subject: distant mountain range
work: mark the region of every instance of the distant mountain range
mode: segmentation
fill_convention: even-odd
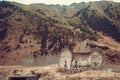
[[[73,44],[73,42],[79,41],[87,39],[91,42],[88,43],[89,48],[93,48],[98,47],[104,50],[105,49],[113,51],[114,51],[114,49],[116,54],[120,53],[120,47],[119,49],[120,39],[120,3],[118,3],[110,1],[100,1],[85,3],[86,2],[77,3],[73,3],[69,6],[65,5],[58,5],[60,4],[55,5],[51,4],[51,5],[42,4],[36,3],[38,4],[34,4],[26,5],[22,4],[13,2],[9,2],[3,1],[4,2],[0,2],[0,61],[1,59],[0,64],[16,64],[16,63],[20,64],[20,60],[27,55],[33,54],[35,58],[38,55],[46,55],[50,53],[56,54],[60,53],[61,49],[69,45],[69,46]],[[104,39],[108,39],[109,41],[104,42]],[[115,42],[112,45],[111,42]],[[118,57],[117,62],[118,64],[118,61],[119,57]],[[108,57],[110,56],[105,55]]]
[[[109,1],[101,1],[97,2],[93,2],[87,3],[83,2],[79,3],[74,3],[68,6],[62,5],[63,6],[59,5],[53,5],[37,4],[30,4],[37,7],[43,6],[47,9],[48,9],[51,14],[50,16],[55,17],[55,16],[59,16],[58,18],[59,20],[59,17],[63,17],[63,18],[68,20],[69,19],[68,23],[72,26],[75,27],[81,27],[81,25],[90,27],[91,28],[94,30],[101,31],[105,34],[110,36],[117,40],[118,41],[120,41],[120,37],[117,36],[120,36],[120,25],[119,27],[120,19],[120,3],[116,3],[111,1],[107,2]],[[76,23],[75,21],[76,19]]]

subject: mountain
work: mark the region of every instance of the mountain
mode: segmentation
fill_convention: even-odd
[[[72,3],[72,4],[68,6],[62,5],[53,5],[37,4],[31,4],[31,5],[39,7],[37,6],[43,6],[47,8],[53,13],[50,14],[54,15],[51,17],[57,17],[55,18],[60,19],[66,23],[67,20],[70,25],[71,23],[71,26],[75,27],[82,26],[80,25],[86,26],[86,25],[95,30],[100,31],[101,31],[106,35],[113,37],[116,41],[120,41],[120,38],[116,36],[120,36],[120,28],[119,24],[120,18],[120,13],[119,8],[120,10],[120,4],[118,3],[117,3],[110,1],[96,1],[98,2],[93,2],[87,3],[83,2],[79,3]],[[83,31],[83,28],[82,29]]]
[[[82,3],[73,3],[70,5],[69,6],[73,8],[77,8],[84,4],[87,4],[84,2],[80,2]]]
[[[70,17],[75,13],[77,12],[75,11],[80,9],[76,9],[79,7],[84,4],[86,3],[84,2],[80,2],[82,3],[73,3],[70,5],[63,5],[55,4],[57,5],[53,4],[49,5],[40,3],[33,4],[29,4],[32,6],[41,8],[39,7],[43,7],[49,10],[50,13],[48,14],[52,14],[49,16],[55,17],[59,17],[57,16],[62,17],[60,16],[65,17]]]
[[[115,40],[120,41],[120,37],[117,36],[120,36],[120,25],[119,27],[120,23],[120,3],[109,2],[105,1],[100,1],[102,2],[91,2],[86,5],[79,10],[81,11],[79,11],[75,14],[74,14],[73,18],[76,17],[81,20],[80,21],[80,22],[85,21],[87,25],[93,29],[94,30],[100,31],[104,33],[106,35],[113,37]]]
[[[26,5],[14,2],[10,2],[2,1],[4,2],[0,2],[0,61],[1,59],[0,64],[2,65],[21,64],[26,61],[26,64],[30,64],[31,60],[36,61],[36,66],[37,64],[37,60],[41,63],[44,58],[51,53],[53,54],[51,55],[58,55],[64,47],[68,46],[69,47],[73,46],[76,42],[88,39],[89,43],[88,41],[87,47],[89,47],[89,49],[94,49],[92,48],[98,47],[102,50],[104,54],[106,59],[109,63],[107,64],[119,64],[120,54],[120,23],[120,3],[117,3],[109,1],[103,1],[86,3],[84,2],[78,3],[74,3],[68,6],[69,5],[58,5],[60,4],[55,5],[51,4],[51,5],[42,4],[36,3],[38,4],[34,4]],[[114,55],[115,56],[111,59],[109,58]],[[112,52],[109,54],[107,53]]]
[[[48,51],[53,51],[54,53],[58,53],[62,48],[63,47],[68,44],[69,37],[70,38],[74,36],[71,26],[70,26],[59,21],[46,16],[42,13],[37,14],[37,12],[33,12],[27,9],[20,7],[21,6],[20,3],[17,7],[16,3],[7,2],[3,2],[1,3],[0,4],[0,11],[1,9],[0,16],[0,24],[1,22],[0,29],[0,55],[2,60],[1,60],[0,64],[4,64],[5,62],[9,61],[9,62],[13,60],[13,65],[15,60],[16,63],[17,62],[18,61],[27,54],[38,54],[39,51],[39,55],[47,55],[48,53]],[[13,56],[14,54],[14,58]],[[16,58],[17,60],[16,62]]]

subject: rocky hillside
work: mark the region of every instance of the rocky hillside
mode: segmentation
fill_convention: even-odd
[[[90,49],[97,47],[101,48],[102,49],[106,59],[108,60],[107,62],[114,64],[119,64],[120,54],[120,25],[120,3],[102,1],[100,2],[96,2],[84,3],[86,2],[78,3],[74,3],[68,6],[64,5],[56,5],[36,4],[26,5],[13,2],[0,2],[0,64],[2,65],[17,64],[21,64],[21,60],[25,57],[30,55],[31,56],[37,59],[38,58],[42,58],[41,56],[47,55],[51,53],[54,55],[55,54],[59,54],[62,48],[66,46],[72,46],[73,42],[80,41],[86,39],[90,40],[89,41],[88,46]],[[111,59],[109,57],[113,55],[115,55],[115,57]],[[112,53],[108,54],[106,54],[110,51]],[[112,59],[114,59],[113,63]],[[109,40],[110,42],[106,41]]]

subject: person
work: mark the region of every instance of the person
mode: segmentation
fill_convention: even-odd
[[[65,59],[65,61],[64,68],[66,72],[67,69],[67,61]]]
[[[79,71],[78,70],[78,63],[79,62],[75,61],[75,72]]]

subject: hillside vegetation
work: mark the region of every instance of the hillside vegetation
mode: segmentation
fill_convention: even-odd
[[[79,10],[81,11],[79,11],[75,14],[74,14],[73,18],[76,17],[81,20],[80,21],[80,22],[84,21],[86,25],[87,25],[94,30],[100,31],[104,33],[106,35],[113,37],[115,40],[120,41],[120,37],[117,36],[120,36],[120,25],[119,27],[120,23],[119,25],[120,21],[120,3],[116,3],[112,2],[100,1],[102,2],[91,2],[86,5],[84,5],[84,7]]]
[[[40,4],[34,4],[26,5],[14,2],[10,2],[2,1],[4,2],[0,2],[0,61],[1,59],[0,64],[4,65],[5,64],[21,64],[20,61],[26,56],[31,55],[36,58],[39,54],[41,56],[51,54],[49,53],[55,54],[59,54],[62,49],[63,48],[67,46],[72,47],[70,46],[74,45],[73,43],[83,40],[88,39],[89,41],[88,45],[90,49],[97,47],[101,48],[105,54],[106,53],[108,52],[105,50],[111,51],[115,51],[115,55],[118,56],[114,58],[115,62],[113,63],[118,64],[120,57],[118,54],[120,53],[120,23],[120,3],[110,2],[106,1],[94,2],[87,3],[83,2],[79,3],[74,3],[68,6],[66,5],[56,5],[50,4],[52,5]],[[106,55],[108,59],[113,53]],[[107,42],[108,39],[114,43],[112,45],[111,42]]]

